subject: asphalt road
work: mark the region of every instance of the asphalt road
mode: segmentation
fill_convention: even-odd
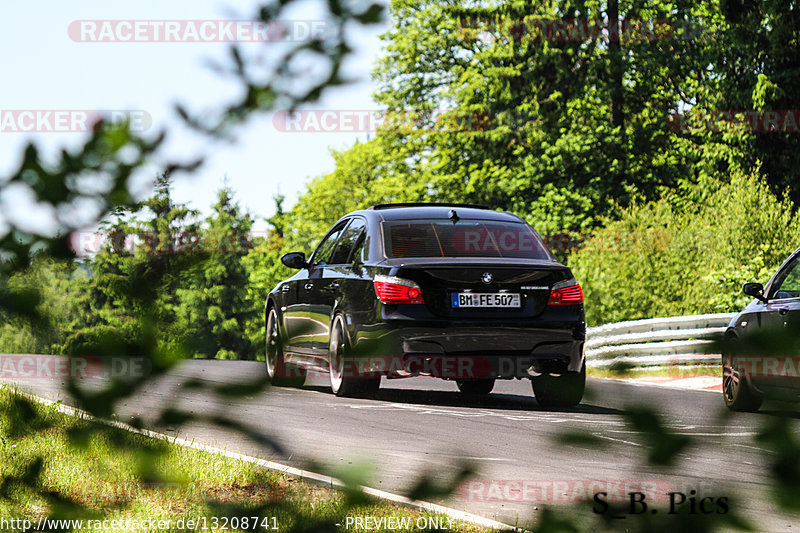
[[[545,410],[537,405],[528,381],[501,381],[487,398],[462,397],[453,383],[427,378],[384,381],[376,399],[337,399],[326,387],[326,376],[311,375],[302,389],[273,388],[248,398],[224,398],[183,385],[188,378],[196,378],[209,385],[244,383],[263,374],[263,362],[190,361],[148,386],[147,390],[117,406],[117,417],[123,422],[140,417],[148,427],[219,447],[306,468],[315,460],[327,470],[366,460],[371,463],[371,486],[402,494],[424,473],[441,482],[450,478],[461,460],[471,461],[479,473],[455,495],[437,502],[514,524],[530,524],[548,503],[562,505],[566,500],[604,490],[613,493],[644,491],[652,508],[668,512],[667,491],[696,492],[699,497],[730,498],[731,509],[750,518],[760,531],[799,531],[800,517],[778,513],[769,493],[768,454],[752,437],[777,414],[769,412],[728,416],[719,393],[637,385],[613,380],[590,380],[586,400],[575,409]],[[629,427],[621,413],[622,408],[647,405],[657,407],[671,433],[689,437],[692,444],[681,453],[677,468],[666,472],[643,463],[647,449],[641,433]],[[242,422],[274,438],[286,451],[280,453],[233,431],[197,421],[181,428],[158,427],[154,415],[166,408],[179,408],[197,415],[215,415]],[[64,398],[63,381],[51,378],[10,379],[0,376],[0,381],[16,381],[22,388],[51,399]],[[563,444],[556,437],[571,430],[595,435],[604,445],[600,449],[583,443]],[[794,415],[787,422],[800,438],[800,416]],[[99,379],[86,379],[85,386],[98,386]],[[590,507],[576,511],[593,517]]]

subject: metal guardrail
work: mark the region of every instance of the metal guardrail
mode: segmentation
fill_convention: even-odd
[[[690,364],[713,364],[719,362],[720,354],[708,353],[714,337],[724,332],[735,314],[731,313],[711,314],[658,318],[615,323],[587,329],[586,354],[587,365],[593,367],[605,367],[620,363],[636,366],[656,366]]]

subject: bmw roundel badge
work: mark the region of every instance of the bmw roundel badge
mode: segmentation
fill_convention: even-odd
[[[493,279],[493,275],[488,272],[484,272],[481,277],[481,281],[486,284],[488,284],[492,283]]]

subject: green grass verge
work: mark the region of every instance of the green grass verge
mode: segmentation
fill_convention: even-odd
[[[59,412],[55,407],[33,402],[5,386],[0,389],[0,531],[23,531],[8,520],[29,520],[34,524],[47,517],[84,520],[75,531],[200,531],[237,531],[246,529],[240,517],[258,517],[258,531],[397,531],[398,520],[404,520],[408,531],[424,531],[432,528],[416,526],[445,524],[448,531],[461,532],[489,531],[473,524],[463,523],[352,493],[317,486],[253,464],[151,438]],[[372,519],[369,528],[359,527],[353,520],[358,517]],[[382,518],[391,518],[393,523],[383,522],[384,527],[371,527]],[[169,528],[148,527],[160,522],[172,524]],[[188,520],[195,520],[195,527],[187,527]]]

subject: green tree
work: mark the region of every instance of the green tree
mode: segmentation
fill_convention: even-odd
[[[714,47],[713,76],[720,80],[715,85],[718,89],[696,104],[701,114],[711,111],[760,111],[760,123],[753,132],[747,126],[738,131],[727,122],[706,135],[712,139],[735,146],[741,155],[739,160],[744,167],[759,167],[775,194],[782,194],[786,189],[794,203],[800,202],[800,187],[797,182],[800,162],[800,123],[798,119],[800,104],[800,6],[792,0],[773,0],[765,3],[741,0],[722,0],[718,6],[724,19],[712,27],[713,39],[708,40]],[[776,115],[777,131],[768,132],[770,113],[788,111],[793,113]],[[741,117],[749,123],[748,116]]]
[[[82,326],[85,317],[82,311],[88,299],[88,277],[86,269],[80,262],[66,259],[56,260],[44,254],[37,254],[28,268],[9,277],[8,286],[14,292],[32,294],[38,290],[37,320],[33,323],[15,314],[0,309],[0,352],[5,353],[38,353],[48,354],[61,352],[61,347],[70,332]]]
[[[438,199],[483,203],[521,213],[545,233],[564,230],[583,231],[598,224],[603,213],[617,204],[626,205],[636,198],[654,198],[686,181],[696,182],[693,167],[702,154],[685,151],[683,137],[669,130],[668,119],[695,85],[694,79],[707,68],[709,51],[703,43],[687,39],[678,23],[695,18],[700,12],[692,2],[655,2],[644,6],[635,2],[505,2],[475,3],[457,1],[395,0],[391,6],[398,24],[384,36],[387,52],[374,73],[381,86],[376,96],[397,117],[410,110],[422,114],[422,126],[408,133],[396,124],[380,134],[399,137],[419,155],[411,160],[412,171],[428,176]],[[563,20],[601,21],[615,18],[645,20],[650,26],[609,37],[576,34],[567,38],[538,33],[543,20],[550,29]],[[653,20],[671,20],[677,29],[658,26]],[[433,110],[449,110],[436,115]]]
[[[179,302],[178,314],[186,334],[187,345],[193,353],[219,359],[252,359],[254,355],[253,347],[246,332],[247,324],[259,315],[248,290],[249,274],[243,260],[251,247],[252,218],[235,203],[231,189],[224,188],[219,191],[213,214],[206,220],[198,250],[200,260],[193,266],[188,286],[177,290]]]
[[[184,339],[176,319],[178,304],[177,292],[186,282],[190,268],[200,260],[196,254],[186,253],[196,247],[199,239],[196,211],[173,201],[171,190],[171,178],[165,173],[157,178],[154,196],[132,206],[115,210],[111,221],[104,222],[101,226],[107,239],[106,245],[95,256],[88,265],[91,275],[88,288],[90,296],[85,302],[85,318],[80,327],[66,339],[63,349],[65,353],[74,355],[97,351],[98,345],[103,350],[117,349],[127,352],[134,352],[146,336],[157,335],[148,328],[157,324],[158,342],[164,345],[179,346]]]

